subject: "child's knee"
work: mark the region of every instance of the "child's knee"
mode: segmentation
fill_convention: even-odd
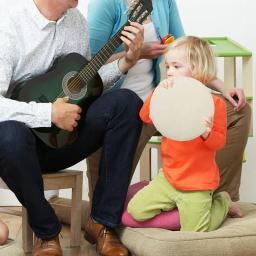
[[[127,210],[128,212],[132,217],[134,219],[137,221],[144,221],[142,208],[132,200],[128,205]]]
[[[0,245],[3,245],[7,240],[9,235],[9,231],[7,225],[5,224],[1,221],[0,222]]]

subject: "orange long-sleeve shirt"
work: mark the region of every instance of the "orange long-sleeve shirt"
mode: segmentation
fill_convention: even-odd
[[[213,126],[211,132],[206,140],[202,139],[201,136],[189,141],[177,141],[163,137],[162,139],[161,152],[163,164],[163,171],[166,178],[177,190],[214,190],[218,187],[220,178],[219,171],[215,159],[216,151],[220,149],[225,145],[226,141],[227,120],[226,115],[226,106],[223,100],[216,96],[212,95],[213,97],[215,107],[215,111],[213,119]],[[149,114],[149,109],[152,93],[145,102],[140,111],[140,118],[146,123],[153,124]]]

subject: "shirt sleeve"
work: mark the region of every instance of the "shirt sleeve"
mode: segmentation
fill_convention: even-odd
[[[1,51],[0,58],[0,122],[4,121],[13,120],[21,122],[32,128],[39,127],[51,127],[51,103],[39,103],[31,102],[29,103],[16,101],[5,97],[9,88],[10,84],[12,80],[12,75],[14,71],[16,60],[18,53],[15,46],[15,41],[13,37],[10,33],[6,32],[9,28],[7,27],[5,30],[3,23],[0,27],[0,47]]]
[[[88,10],[88,20],[90,40],[90,44],[92,55],[93,56],[99,51],[110,38],[113,30],[115,26],[115,21],[116,17],[114,4],[112,0],[91,0],[93,1],[89,1]]]
[[[141,109],[139,114],[142,121],[148,124],[153,124],[153,123],[150,117],[150,104],[153,93],[151,93],[146,100],[143,105]]]
[[[182,23],[177,6],[177,5],[175,0],[169,0],[170,19],[169,28],[169,32],[175,37],[173,38],[178,38],[183,36],[185,35]]]
[[[204,140],[204,144],[209,148],[213,150],[218,150],[222,148],[223,148],[226,143],[227,120],[226,104],[223,100],[215,96],[215,110],[212,130],[206,140]]]

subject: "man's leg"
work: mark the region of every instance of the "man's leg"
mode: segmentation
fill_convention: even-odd
[[[118,226],[123,208],[130,179],[132,163],[134,154],[139,138],[141,127],[141,122],[138,113],[143,103],[134,92],[127,90],[117,90],[102,96],[98,101],[94,102],[88,111],[85,120],[84,127],[85,131],[90,124],[90,120],[105,120],[99,127],[105,127],[101,145],[102,149],[99,168],[99,175],[96,186],[94,190],[92,204],[91,217],[88,221],[85,230],[85,238],[92,243],[96,243],[96,248],[99,253],[106,256],[128,255],[128,251],[121,243],[114,232],[113,228]],[[92,130],[95,132],[96,127]],[[100,147],[95,148],[96,150]]]
[[[251,119],[251,107],[247,104],[238,112],[234,111],[232,106],[226,99],[227,111],[227,122],[228,120],[227,129],[227,141],[225,147],[221,150],[217,152],[216,156],[216,160],[220,170],[221,179],[220,180],[220,185],[217,191],[221,191],[225,190],[229,193],[233,201],[239,200],[239,191],[241,175],[243,154],[244,152],[248,137]]]
[[[0,175],[9,187],[15,194],[18,199],[27,210],[31,227],[37,237],[45,240],[49,240],[57,236],[60,232],[61,226],[52,208],[44,197],[43,183],[40,165],[38,159],[36,148],[36,140],[34,135],[29,128],[20,122],[12,121],[0,122],[0,131],[1,135],[0,144]]]
[[[94,106],[95,110],[100,111],[104,105],[104,109],[106,109],[112,105],[109,110],[105,110],[108,121],[104,138],[99,168],[99,177],[93,194],[92,213],[93,218],[100,223],[109,227],[116,227],[119,223],[130,179],[132,163],[135,151],[138,141],[141,129],[141,122],[138,113],[143,103],[133,91],[123,90],[118,90],[103,96],[101,102],[98,102],[98,105]]]

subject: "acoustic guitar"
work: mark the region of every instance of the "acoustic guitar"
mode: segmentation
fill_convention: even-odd
[[[127,21],[120,29],[99,51],[89,62],[81,55],[77,53],[73,53],[57,58],[50,70],[46,73],[17,84],[11,94],[12,99],[25,102],[30,102],[32,101],[42,103],[54,102],[57,98],[68,96],[71,103],[78,105],[82,108],[82,114],[84,115],[92,102],[102,94],[103,86],[101,79],[97,72],[106,62],[119,46],[122,42],[120,38],[121,32],[125,26],[129,24],[129,21]],[[73,142],[77,137],[77,131],[71,132],[61,129],[54,125],[48,128],[36,128],[32,129],[37,136],[46,144],[51,147],[57,148],[61,148]],[[152,4],[151,0],[137,0],[135,5],[128,11],[128,20],[140,23],[144,21],[152,11]]]

